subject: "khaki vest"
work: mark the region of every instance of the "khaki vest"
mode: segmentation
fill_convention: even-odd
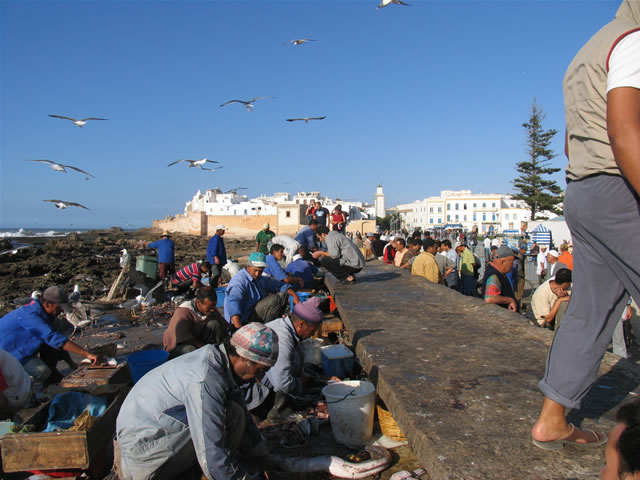
[[[589,40],[578,53],[569,66],[564,78],[563,85],[565,104],[566,127],[568,136],[569,165],[566,170],[568,181],[581,179],[596,174],[608,174],[621,175],[611,149],[607,132],[606,103],[606,92],[609,55],[617,43],[626,35],[638,29],[640,25],[629,16],[621,16],[619,10],[617,18],[606,25]],[[626,8],[633,10],[638,8],[639,0],[632,0],[627,2]]]

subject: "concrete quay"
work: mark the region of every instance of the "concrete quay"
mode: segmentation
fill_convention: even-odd
[[[357,275],[357,284],[343,285],[328,273],[327,283],[334,297],[346,330],[353,342],[358,360],[377,387],[377,392],[405,434],[413,451],[432,479],[597,479],[604,462],[604,448],[583,449],[569,447],[557,452],[545,452],[531,444],[530,429],[536,420],[543,397],[536,385],[544,373],[547,351],[553,339],[553,332],[535,327],[520,315],[431,283],[404,270],[373,260]],[[608,431],[614,424],[615,411],[624,402],[640,394],[640,364],[607,353],[602,363],[599,379],[583,402],[582,409],[569,412],[569,420],[579,427]]]

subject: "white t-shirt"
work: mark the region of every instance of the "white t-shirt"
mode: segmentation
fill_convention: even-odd
[[[500,241],[496,236],[491,242],[491,246],[499,247],[500,245]]]
[[[1,393],[6,398],[9,405],[16,408],[24,407],[31,398],[31,380],[21,364],[14,356],[4,350],[0,349],[0,369],[9,387]]]
[[[546,251],[544,252],[540,251],[537,256],[536,265],[536,275],[540,275],[544,269],[545,271],[548,265],[547,259],[547,255]],[[542,266],[540,265],[543,264]]]
[[[484,240],[484,247],[485,249],[489,249],[491,246],[491,238],[490,240],[487,236]]]
[[[640,89],[640,30],[626,36],[616,45],[611,54],[609,61],[609,71],[607,77],[607,93],[614,88],[623,87],[634,87]]]

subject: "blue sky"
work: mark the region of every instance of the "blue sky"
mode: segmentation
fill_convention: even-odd
[[[0,0],[0,227],[97,227],[128,224],[148,227],[154,219],[181,212],[197,189],[247,187],[249,195],[318,190],[327,195],[372,202],[377,184],[382,182],[389,206],[438,194],[441,189],[471,189],[475,192],[511,192],[516,162],[525,159],[525,131],[520,125],[528,119],[533,97],[548,115],[543,126],[559,130],[553,143],[556,166],[564,168],[562,79],[569,62],[585,41],[616,14],[619,0],[501,0],[409,0],[410,7],[392,6],[376,11],[377,0],[67,1]],[[219,160],[225,168],[212,172],[166,165],[179,158]],[[97,177],[88,181],[78,173],[60,173],[28,159],[46,159],[83,168]],[[82,129],[65,120],[49,118],[47,114],[105,117],[110,121],[90,122]],[[257,102],[251,114],[238,104],[219,108],[226,100],[274,96]],[[43,199],[73,200],[91,208],[58,210]],[[285,118],[327,115],[324,121],[287,123]],[[305,36],[318,41],[299,46],[282,46],[285,41]],[[564,175],[556,175],[564,188]]]

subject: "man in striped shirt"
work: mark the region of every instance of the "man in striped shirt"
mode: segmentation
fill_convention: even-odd
[[[202,285],[201,280],[203,276],[207,276],[211,270],[211,265],[207,260],[202,262],[195,262],[184,267],[174,274],[172,281],[172,286],[180,293],[185,292],[191,288],[194,291]]]

